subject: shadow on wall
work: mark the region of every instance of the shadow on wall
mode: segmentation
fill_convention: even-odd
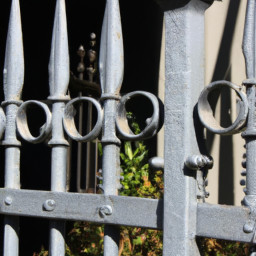
[[[219,51],[212,80],[213,81],[221,80],[225,80],[230,81],[230,55],[232,44],[238,13],[239,7],[242,0],[238,0],[234,1],[230,1],[224,29]],[[232,136],[220,136],[219,161],[219,196],[218,203],[221,204],[234,205],[234,191],[233,158],[233,140]],[[231,116],[227,113],[231,107],[231,97],[230,90],[223,89],[222,92],[216,90],[209,96],[209,101],[214,111],[219,97],[221,92],[221,111],[220,115],[221,119],[221,126],[226,127],[230,126],[231,122]],[[210,153],[211,152],[215,135],[211,132],[207,132],[207,147]]]

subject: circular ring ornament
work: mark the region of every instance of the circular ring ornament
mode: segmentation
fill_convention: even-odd
[[[26,141],[35,144],[41,143],[42,142],[48,138],[52,130],[52,115],[47,105],[41,102],[30,100],[32,101],[27,101],[20,106],[17,113],[16,124],[17,122],[17,129],[21,137]],[[36,105],[40,107],[44,112],[45,113],[46,121],[44,125],[40,128],[40,135],[37,137],[32,136],[28,127],[27,118],[27,108],[31,105]]]
[[[1,139],[5,130],[6,123],[6,119],[4,111],[2,107],[0,107],[0,139]]]
[[[225,135],[230,135],[240,133],[243,129],[245,125],[247,119],[248,111],[248,103],[246,95],[242,90],[242,87],[234,84],[230,82],[222,80],[223,81],[217,81],[212,83],[205,87],[201,94],[199,98],[198,105],[198,109],[199,117],[202,123],[207,129],[216,134]],[[237,94],[241,100],[239,103],[240,104],[239,113],[234,123],[230,126],[226,128],[221,127],[214,117],[213,112],[210,105],[208,101],[208,96],[213,90],[218,89],[223,87],[227,87],[234,90]]]
[[[103,118],[103,111],[101,106],[99,102],[96,100],[92,98],[88,97],[81,97],[74,99],[69,102],[68,103],[65,108],[63,121],[64,127],[65,130],[69,137],[79,142],[87,142],[92,141],[99,136],[100,133],[102,128]],[[97,109],[98,117],[97,121],[92,131],[88,134],[84,136],[83,136],[77,131],[74,120],[75,112],[74,105],[82,102],[84,101],[88,101],[92,103],[96,108]]]
[[[129,93],[122,97],[117,107],[117,116],[116,121],[117,129],[119,133],[119,137],[122,139],[131,141],[135,141],[147,139],[152,137],[158,132],[160,116],[160,111],[159,104],[158,100],[156,96],[148,92],[140,91],[135,91],[137,92],[133,92]],[[144,96],[148,98],[151,102],[153,106],[153,116],[150,118],[146,120],[147,124],[145,128],[140,134],[136,135],[133,133],[128,124],[128,121],[126,115],[126,109],[125,105],[128,100],[132,98],[138,96]]]

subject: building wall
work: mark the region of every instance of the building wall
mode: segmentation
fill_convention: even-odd
[[[216,2],[207,10],[206,15],[205,45],[206,49],[206,66],[205,79],[206,85],[213,81],[224,79],[229,80],[234,83],[240,85],[246,77],[245,72],[245,64],[242,49],[243,32],[246,7],[246,1],[234,0],[226,0],[222,2]],[[211,152],[215,162],[214,167],[209,173],[209,185],[208,189],[211,195],[207,201],[211,203],[225,203],[222,199],[227,192],[230,198],[232,195],[234,200],[226,199],[227,203],[232,200],[234,205],[241,205],[241,201],[244,195],[242,188],[240,184],[241,177],[240,173],[242,169],[241,163],[244,150],[244,141],[241,137],[241,133],[230,137],[229,145],[222,145],[221,142],[224,138],[217,135],[214,136],[213,144]],[[236,117],[236,96],[233,91],[231,94],[231,100],[230,104],[226,98],[219,99],[216,111],[217,117],[220,121],[222,107],[226,110],[230,109],[230,117],[233,122]],[[229,183],[233,183],[233,191],[225,191],[225,186],[230,188]],[[222,172],[229,172],[228,177],[224,177],[225,181],[223,185]],[[226,164],[222,162],[229,162],[232,168],[229,166],[222,168],[219,164]],[[220,189],[222,185],[224,189]]]
[[[243,30],[245,17],[246,5],[247,1],[235,0],[224,0],[221,2],[215,1],[211,7],[206,11],[205,18],[205,86],[214,81],[225,79],[234,83],[240,85],[246,77],[245,72],[245,64],[242,49]],[[241,201],[244,195],[243,188],[239,185],[242,178],[240,174],[242,168],[241,164],[245,150],[243,146],[244,142],[240,134],[232,136],[224,136],[214,135],[207,131],[207,144],[210,154],[214,159],[214,165],[213,169],[209,171],[209,185],[206,189],[210,192],[210,196],[207,200],[207,202],[216,204],[241,205]],[[228,126],[236,119],[236,94],[227,90],[223,90],[218,100],[216,99],[215,117],[223,127]],[[163,32],[161,58],[159,72],[159,97],[164,101],[164,51],[165,47],[164,42],[164,34]],[[163,153],[164,133],[162,129],[158,135],[158,145],[157,150],[158,156],[163,157]]]

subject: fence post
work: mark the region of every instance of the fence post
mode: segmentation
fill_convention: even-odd
[[[185,167],[184,163],[187,157],[191,155],[201,155],[197,138],[196,130],[199,123],[196,113],[197,103],[200,93],[204,86],[204,16],[205,10],[211,5],[205,1],[195,0],[187,1],[170,1],[158,0],[164,11],[165,21],[166,53],[165,76],[166,74],[165,96],[165,155],[164,180],[165,184],[164,201],[164,222],[163,226],[164,230],[164,245],[163,254],[166,256],[183,256],[200,255],[195,239],[196,233],[196,211],[197,207],[196,186],[196,172]]]

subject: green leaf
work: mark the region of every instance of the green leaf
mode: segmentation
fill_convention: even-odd
[[[138,245],[142,245],[142,241],[140,236],[138,237],[137,238],[133,240],[133,244]]]
[[[103,154],[102,144],[100,143],[98,143],[98,147],[99,155],[102,156]]]
[[[129,158],[131,161],[133,158],[133,154],[132,149],[131,142],[125,142],[125,153]]]
[[[132,180],[132,179],[134,175],[133,173],[129,173],[123,177],[125,178],[123,179],[128,180]]]
[[[138,163],[142,161],[144,158],[147,152],[146,150],[145,152],[136,158],[136,162],[138,162]]]
[[[140,149],[138,147],[133,154],[133,158],[134,157],[140,152]]]
[[[135,167],[131,167],[128,169],[134,173],[136,172],[136,168]]]
[[[125,161],[126,157],[123,153],[120,153],[120,156],[123,161]]]
[[[143,170],[148,169],[149,169],[149,164],[145,164],[141,169]]]

